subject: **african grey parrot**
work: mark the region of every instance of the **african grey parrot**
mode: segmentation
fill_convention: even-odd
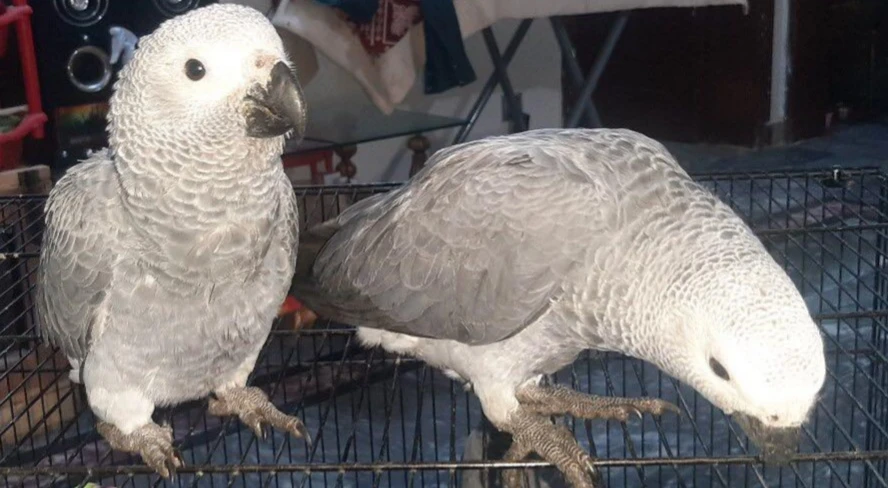
[[[292,293],[322,317],[357,326],[361,343],[421,359],[472,386],[489,421],[514,438],[506,459],[519,460],[534,451],[557,466],[575,487],[593,487],[591,459],[565,428],[548,422],[549,415],[626,420],[630,413],[660,414],[678,408],[662,400],[591,397],[565,388],[541,385],[540,379],[570,364],[585,349],[613,351],[645,360],[692,387],[728,414],[733,414],[769,460],[785,462],[826,378],[822,338],[795,286],[737,214],[688,176],[661,144],[630,130],[541,129],[469,142],[438,151],[425,168],[402,187],[360,201],[335,218],[303,233]],[[521,481],[513,471],[505,476],[512,487]]]
[[[245,384],[293,278],[298,237],[296,197],[279,161],[286,135],[303,136],[307,117],[302,92],[275,29],[259,11],[238,5],[210,5],[168,20],[141,40],[133,58],[121,72],[109,105],[109,146],[69,170],[52,190],[45,207],[46,225],[38,274],[38,308],[43,338],[62,349],[72,365],[72,378],[84,384],[89,405],[98,418],[98,430],[114,449],[141,454],[144,461],[164,476],[181,463],[172,449],[172,431],[151,421],[154,408],[212,395],[209,412],[218,415],[236,415],[260,435],[263,422],[301,436],[304,429],[300,421],[277,410],[262,391]]]

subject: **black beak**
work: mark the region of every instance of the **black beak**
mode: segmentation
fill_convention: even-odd
[[[741,414],[735,414],[734,418],[750,439],[760,450],[762,461],[767,464],[780,465],[787,465],[797,450],[801,435],[801,427],[776,428],[766,426],[756,418]]]
[[[293,71],[283,62],[277,62],[271,72],[271,76],[266,86],[256,85],[245,98],[246,106],[246,132],[249,137],[264,138],[279,136],[293,130],[297,138],[301,139],[305,132],[307,117],[305,103],[302,89]]]

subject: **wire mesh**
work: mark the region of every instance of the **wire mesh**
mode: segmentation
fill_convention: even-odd
[[[161,479],[135,457],[111,450],[98,436],[81,387],[68,381],[65,359],[37,338],[33,296],[42,225],[43,196],[0,197],[0,428],[0,479],[5,486],[207,486],[310,487],[371,486],[494,486],[502,468],[519,465],[532,468],[542,486],[561,486],[562,480],[545,461],[501,462],[506,440],[485,422],[476,397],[420,361],[357,346],[351,327],[324,322],[298,332],[276,324],[250,380],[265,390],[280,409],[303,418],[314,441],[312,445],[276,432],[261,440],[235,419],[209,416],[203,400],[156,411],[156,420],[173,426],[176,446],[186,463],[172,482]],[[738,426],[692,390],[646,363],[614,354],[585,354],[550,380],[587,392],[622,396],[655,395],[679,405],[684,415],[618,423],[563,420],[597,459],[607,487],[888,487],[888,315],[885,267],[888,197],[885,176],[874,169],[824,172],[695,175],[696,179],[731,205],[748,222],[798,286],[824,335],[827,352],[827,381],[794,463],[784,468],[764,466]],[[391,189],[393,185],[298,187],[302,228],[327,220],[361,198]]]

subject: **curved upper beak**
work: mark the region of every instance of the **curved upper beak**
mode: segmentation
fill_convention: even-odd
[[[302,89],[293,71],[283,62],[279,61],[274,66],[271,72],[270,77],[265,86],[255,85],[245,97],[246,107],[246,132],[249,137],[265,138],[283,135],[292,130],[297,138],[302,139],[306,128],[307,116]]]
[[[750,439],[760,450],[762,461],[768,464],[785,465],[791,461],[792,457],[797,451],[801,435],[801,427],[792,427],[778,428],[766,426],[759,419],[743,414],[734,414],[734,418]]]

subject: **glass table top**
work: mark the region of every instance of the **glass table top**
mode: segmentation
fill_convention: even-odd
[[[390,115],[386,115],[372,105],[324,106],[309,107],[308,125],[304,140],[300,143],[292,139],[287,142],[284,154],[296,154],[325,149],[333,149],[344,146],[460,126],[467,124],[465,119],[401,110],[396,110]]]

